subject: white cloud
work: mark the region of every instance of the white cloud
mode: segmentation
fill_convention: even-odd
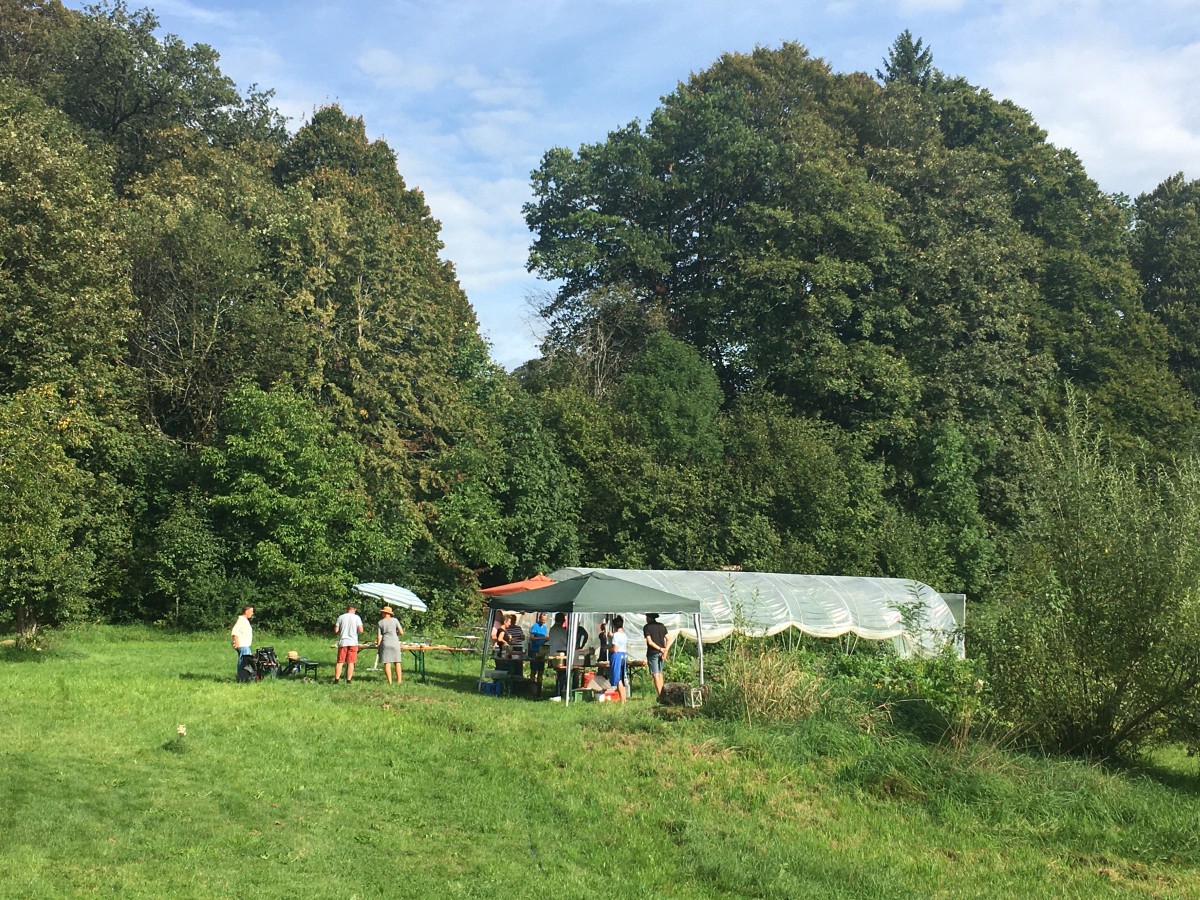
[[[526,298],[539,284],[524,268],[530,237],[521,214],[521,205],[531,198],[527,181],[516,179],[456,178],[451,180],[436,179],[423,186],[427,201],[442,225],[441,235],[445,245],[443,256],[454,262],[459,281],[477,312],[483,334],[492,342],[495,361],[510,369],[536,355],[537,341]]]
[[[446,257],[455,261],[461,281],[469,293],[477,289],[487,289],[516,280],[528,280],[524,265],[530,239],[521,214],[521,206],[531,198],[527,182],[514,179],[498,180],[472,179],[451,182],[436,180],[423,186],[427,201],[441,223]]]
[[[966,0],[900,0],[899,7],[901,12],[908,15],[928,13],[958,13],[963,7]]]
[[[534,120],[527,114],[509,111],[502,115],[483,115],[476,117],[474,121],[462,129],[461,136],[464,141],[473,151],[481,156],[495,159],[506,170],[515,165],[525,172],[532,170],[540,144],[532,138]],[[525,160],[529,163],[521,167],[520,160]]]
[[[447,81],[447,71],[443,66],[426,64],[406,59],[390,51],[378,48],[369,48],[358,55],[357,62],[359,69],[378,86],[387,88],[426,92],[434,91]]]
[[[455,78],[455,85],[465,91],[476,104],[488,107],[507,107],[527,109],[539,105],[543,100],[543,93],[536,80],[520,70],[509,68],[502,68],[492,74],[481,72],[477,67],[469,66],[462,69]]]
[[[1056,145],[1074,150],[1103,189],[1137,194],[1152,189],[1164,178],[1182,169],[1192,177],[1200,177],[1200,107],[1193,90],[1194,73],[1200,65],[1200,43],[1153,51],[1099,38],[1087,43],[1080,42],[1033,48],[1027,57],[997,65],[996,92],[1029,109]]]
[[[160,18],[167,16],[207,26],[215,26],[231,30],[237,30],[242,18],[234,12],[218,11],[181,0],[159,0],[151,7]],[[181,35],[181,39],[190,44],[196,42]],[[142,4],[130,4],[134,8],[141,8]]]

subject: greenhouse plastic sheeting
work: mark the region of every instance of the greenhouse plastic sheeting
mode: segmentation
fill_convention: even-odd
[[[601,569],[571,567],[558,570],[549,576],[556,581],[595,571],[701,601],[703,641],[715,642],[737,631],[753,635],[774,635],[793,627],[811,636],[831,638],[852,634],[868,640],[892,640],[901,656],[935,654],[948,645],[960,656],[964,655],[961,631],[949,606],[939,593],[924,583],[902,579],[743,572]],[[689,616],[664,615],[659,618],[671,634],[696,639]],[[641,640],[642,616],[626,616],[626,630],[634,656],[645,651]],[[906,616],[915,634],[906,629]]]

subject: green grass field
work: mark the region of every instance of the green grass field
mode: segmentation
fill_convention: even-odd
[[[557,704],[476,694],[477,663],[430,656],[429,682],[389,687],[366,653],[353,686],[310,680],[234,684],[232,655],[223,637],[181,638],[139,629],[96,628],[59,635],[52,650],[37,655],[0,650],[0,897],[127,896],[131,897],[680,897],[1200,897],[1200,779],[1193,759],[1165,753],[1158,769],[1115,773],[1073,762],[1036,760],[978,748],[956,754],[817,720],[793,729],[753,729],[705,719],[665,721],[654,715],[644,686],[629,704]],[[328,641],[259,635],[256,641],[329,661]]]

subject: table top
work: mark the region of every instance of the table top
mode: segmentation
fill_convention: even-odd
[[[444,644],[410,643],[401,642],[400,646],[401,650],[420,651],[435,651],[477,653],[477,648],[465,647],[454,647]],[[356,645],[358,650],[378,649],[377,644],[372,642]],[[335,648],[339,647],[336,643],[329,646]]]
[[[478,652],[476,648],[464,647],[455,647],[443,644],[406,644],[402,643],[400,649],[414,651],[429,651],[474,653]]]
[[[547,662],[560,667],[565,665],[567,661],[563,655],[553,655],[546,657]],[[594,667],[601,664],[599,660],[595,659],[587,662],[577,659],[572,662],[572,665],[577,666]],[[603,663],[605,666],[608,663]]]
[[[573,663],[571,669],[593,669],[610,666],[609,662],[594,661],[590,663]],[[627,660],[626,664],[627,668],[635,668],[648,667],[647,660]],[[552,663],[555,668],[562,669],[566,668],[564,657],[552,657],[547,660]]]

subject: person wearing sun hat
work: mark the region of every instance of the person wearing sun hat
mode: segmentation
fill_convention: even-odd
[[[389,606],[384,606],[381,611],[382,617],[377,626],[377,647],[378,661],[382,663],[385,675],[389,684],[393,683],[393,668],[395,676],[395,683],[400,684],[402,680],[401,664],[402,654],[400,639],[404,632],[398,621],[393,616],[393,609]]]

